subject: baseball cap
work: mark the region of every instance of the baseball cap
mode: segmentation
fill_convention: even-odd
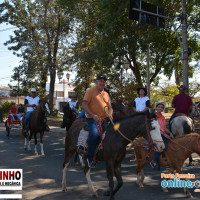
[[[31,92],[36,92],[36,90],[37,89],[33,88],[32,87]]]
[[[107,79],[106,75],[98,75],[96,80],[98,80],[103,79],[107,81]]]

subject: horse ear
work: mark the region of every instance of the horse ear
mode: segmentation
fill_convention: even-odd
[[[151,108],[147,111],[147,117],[150,118],[156,118],[155,109]]]

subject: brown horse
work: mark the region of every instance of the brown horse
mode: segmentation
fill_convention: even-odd
[[[27,148],[27,142],[28,144],[28,151],[31,151],[30,143],[32,136],[33,135],[34,135],[35,143],[35,154],[38,155],[37,148],[37,134],[39,131],[40,135],[40,136],[41,155],[44,156],[45,156],[43,148],[43,137],[45,128],[45,124],[46,116],[45,118],[46,112],[49,114],[50,114],[50,112],[48,104],[47,99],[43,99],[45,100],[41,100],[39,105],[38,105],[36,110],[32,112],[31,116],[29,120],[28,127],[29,129],[29,133],[24,134],[23,130],[22,133],[22,137],[25,138],[25,142],[24,147],[25,151]]]
[[[123,119],[116,122],[120,126],[120,130],[125,136],[120,135],[113,127],[111,123],[108,125],[104,140],[103,141],[103,150],[101,150],[101,157],[104,161],[106,165],[107,177],[109,181],[109,191],[104,194],[106,195],[110,195],[110,199],[114,199],[114,195],[120,188],[124,184],[121,175],[121,163],[125,156],[126,152],[126,147],[133,139],[139,135],[144,136],[150,143],[155,144],[158,150],[161,151],[164,149],[164,144],[160,134],[160,130],[158,122],[156,118],[155,114],[146,113],[138,113],[140,114],[135,114]],[[62,182],[63,190],[66,191],[66,173],[71,159],[73,155],[77,150],[77,144],[78,138],[80,131],[86,124],[86,122],[76,120],[72,125],[69,130],[68,134],[66,135],[65,146],[65,159],[63,165],[63,178]],[[90,178],[90,169],[86,160],[86,155],[82,158],[84,158],[85,166],[84,170],[90,191],[95,195],[98,196],[94,188]],[[114,189],[114,183],[113,178],[114,174],[117,180],[117,185]]]
[[[160,155],[160,166],[163,167],[170,167],[169,172],[169,173],[173,173],[175,171],[180,174],[182,173],[182,167],[184,162],[192,153],[196,153],[200,155],[200,135],[196,133],[186,135],[182,136],[178,136],[170,141],[168,144],[167,150],[165,152],[165,158],[162,158],[162,155]],[[145,157],[148,153],[148,150],[147,150],[143,148],[144,138],[138,138],[138,139],[134,141],[134,150],[136,155],[137,161],[136,174],[137,172],[137,183],[139,187],[143,187],[144,175],[143,169],[145,165],[146,165],[153,159],[154,151],[152,151],[149,155],[148,161]],[[188,189],[189,188],[185,188],[185,192],[187,196],[191,195]],[[163,192],[167,192],[167,188],[163,188]]]

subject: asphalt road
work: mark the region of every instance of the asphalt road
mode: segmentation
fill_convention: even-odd
[[[44,157],[34,155],[34,148],[33,139],[31,146],[32,152],[24,151],[24,142],[20,138],[20,129],[12,129],[9,140],[6,136],[5,127],[0,123],[0,169],[11,168],[23,168],[23,187],[22,194],[24,200],[32,199],[39,200],[59,200],[63,199],[70,200],[91,200],[96,198],[92,197],[88,189],[87,183],[83,171],[80,166],[75,166],[73,160],[71,163],[67,175],[67,180],[68,192],[63,192],[61,188],[62,174],[62,165],[64,157],[64,146],[65,130],[51,126],[51,132],[46,132],[44,138],[44,149],[46,156]],[[146,199],[150,200],[161,199],[186,199],[182,188],[170,189],[168,193],[163,192],[160,185],[162,180],[160,177],[161,172],[168,173],[166,168],[159,171],[152,170],[150,166],[145,166],[144,171],[146,176],[144,182],[144,188],[139,188],[136,183],[136,175],[135,170],[136,166],[136,162],[130,160],[127,156],[122,163],[122,173],[124,182],[123,186],[115,196],[115,200],[121,200]],[[97,168],[91,172],[91,177],[95,187],[99,192],[101,194],[103,190],[107,190],[108,182],[106,176],[104,162],[98,163]],[[186,164],[183,168],[184,173],[196,174],[196,180],[200,180],[200,161],[197,157],[194,167],[187,168]],[[200,193],[195,193],[194,189],[190,189],[194,199],[200,199]],[[1,193],[21,193],[18,191],[1,191]],[[107,200],[110,198],[108,197],[100,197],[100,199]],[[38,146],[38,153],[40,154],[39,144]]]

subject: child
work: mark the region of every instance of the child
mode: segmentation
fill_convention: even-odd
[[[167,145],[168,139],[173,138],[174,138],[172,133],[166,128],[166,122],[165,118],[162,114],[162,111],[163,113],[165,107],[165,103],[163,102],[157,102],[155,106],[157,119],[160,126],[160,129],[161,135],[163,139],[165,146],[165,150]],[[155,152],[154,155],[153,159],[150,163],[151,167],[155,169],[158,168],[159,168],[158,161],[160,156],[160,152]]]

